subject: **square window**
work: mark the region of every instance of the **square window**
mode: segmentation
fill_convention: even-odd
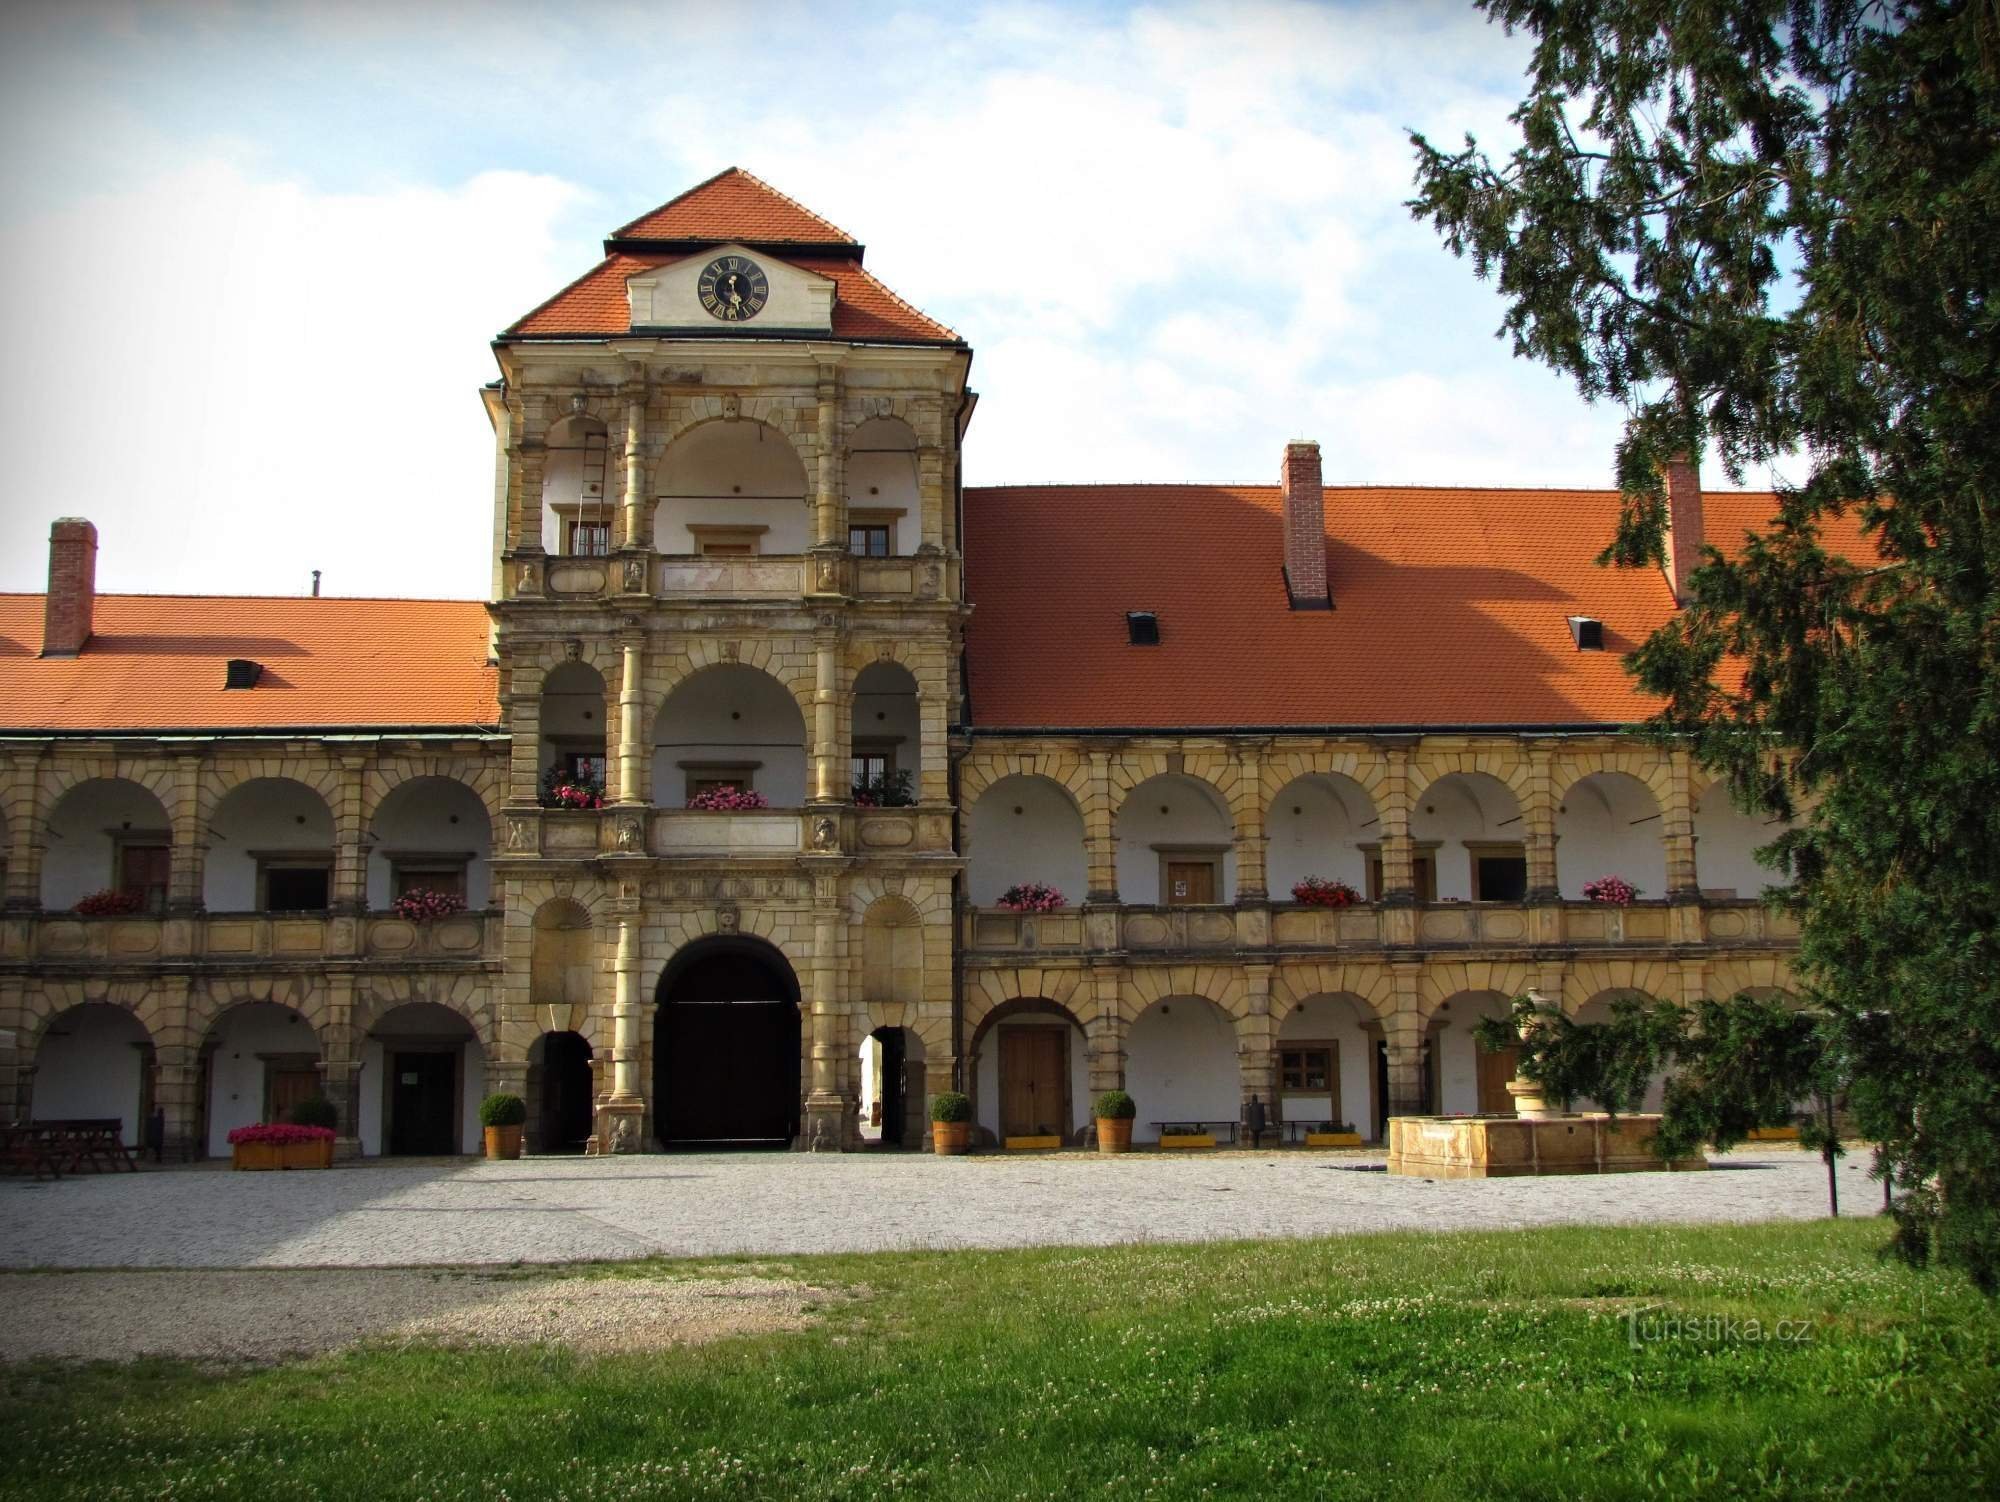
[[[849,526],[849,549],[855,556],[880,558],[890,556],[890,529],[887,525],[866,524]]]
[[[331,870],[328,865],[273,865],[265,869],[265,912],[304,912],[325,911],[329,904]]]
[[[567,553],[572,556],[597,557],[608,556],[610,549],[610,526],[605,523],[572,521],[567,524],[568,542]]]

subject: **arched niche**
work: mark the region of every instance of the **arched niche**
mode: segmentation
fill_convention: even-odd
[[[1016,773],[996,780],[978,796],[969,813],[968,892],[976,906],[991,906],[1012,886],[1029,883],[1053,885],[1073,904],[1082,902],[1088,890],[1084,818],[1066,789],[1048,777]]]
[[[1273,1122],[1347,1122],[1365,1137],[1375,1137],[1379,1108],[1375,1061],[1381,1030],[1379,1022],[1363,1000],[1345,992],[1305,997],[1286,1013],[1277,1032],[1275,1050],[1277,1104],[1267,1118]]]
[[[149,789],[127,779],[99,778],[80,782],[59,798],[48,819],[46,848],[41,871],[41,905],[49,911],[67,911],[86,897],[107,890],[131,893],[145,911],[158,912],[165,907],[170,873],[171,821],[163,805]]]
[[[1379,821],[1366,791],[1355,780],[1338,774],[1309,774],[1292,780],[1272,799],[1266,816],[1267,888],[1275,900],[1284,900],[1296,884],[1310,876],[1343,881],[1359,892],[1367,891],[1368,869],[1362,843],[1380,840]]]
[[[728,785],[762,794],[771,807],[795,808],[804,805],[807,789],[807,731],[803,715],[788,688],[766,672],[743,664],[721,664],[699,671],[678,685],[662,706],[655,723],[653,781],[656,803],[677,807],[701,789]]]
[[[969,1048],[975,1123],[984,1142],[1004,1141],[1009,1136],[1057,1135],[1068,1141],[1078,1136],[1090,1113],[1087,1039],[1081,1022],[1062,1004],[1040,997],[1016,997],[993,1008],[978,1024]]]
[[[1561,895],[1568,900],[1583,900],[1583,887],[1599,877],[1622,877],[1648,898],[1665,898],[1667,881],[1661,812],[1651,790],[1635,777],[1617,772],[1597,772],[1578,780],[1565,791],[1556,812],[1557,864]]]
[[[1152,1003],[1134,1019],[1126,1035],[1126,1088],[1137,1106],[1133,1142],[1158,1142],[1160,1122],[1237,1121],[1241,1110],[1241,1082],[1234,1029],[1227,1015],[1203,997],[1175,996]]]
[[[143,1126],[153,1109],[153,1041],[145,1026],[128,1010],[108,1003],[86,1003],[66,1009],[47,1021],[35,1050],[31,1092],[33,1121],[118,1118],[124,1145],[137,1148],[143,1140]]]
[[[912,555],[921,543],[917,441],[914,430],[897,418],[880,417],[861,422],[850,435],[846,455],[847,500],[850,550],[859,557]]]
[[[208,1029],[200,1054],[201,1094],[205,1114],[204,1151],[210,1156],[229,1156],[228,1131],[243,1125],[289,1120],[289,1111],[303,1099],[324,1096],[320,1041],[311,1023],[297,1010],[276,1002],[249,1002],[224,1010]]]
[[[418,888],[454,892],[474,911],[490,906],[491,822],[484,804],[470,786],[445,776],[414,778],[398,785],[382,799],[371,825],[367,875],[367,906],[383,910],[406,892]]]
[[[865,666],[855,679],[850,731],[851,779],[854,798],[891,802],[917,798],[921,771],[921,736],[918,683],[907,667],[893,661],[878,661]]]
[[[1457,992],[1443,1000],[1429,1018],[1425,1043],[1425,1066],[1429,1110],[1446,1114],[1514,1115],[1513,1099],[1503,1087],[1516,1074],[1517,1048],[1489,1054],[1478,1047],[1473,1033],[1481,1020],[1507,1017],[1511,1015],[1511,998],[1495,990]]]
[[[914,1006],[923,999],[923,931],[916,911],[901,897],[884,897],[871,904],[862,918],[862,1000],[866,1003],[886,1002]]]
[[[237,785],[219,801],[207,824],[203,887],[203,905],[211,912],[324,912],[331,902],[335,834],[332,814],[323,797],[311,787],[287,778],[255,778]]]
[[[588,1006],[592,997],[595,969],[592,919],[587,909],[571,899],[555,899],[541,905],[533,915],[529,998],[531,1005],[565,1007]]]
[[[603,786],[606,782],[606,684],[601,674],[589,663],[573,661],[559,664],[544,676],[540,698],[541,768],[545,778],[551,769],[559,769],[564,779]]]
[[[669,445],[657,469],[654,547],[667,554],[802,554],[812,545],[812,526],[805,469],[785,434],[766,424],[745,418],[710,422],[689,430]]]
[[[482,1149],[478,1107],[485,1093],[485,1054],[473,1027],[460,1013],[439,1003],[420,1001],[401,1004],[384,1013],[369,1031],[362,1050],[359,1134],[364,1155],[428,1156],[476,1153]]]
[[[1746,813],[1734,805],[1725,786],[1718,783],[1701,792],[1695,803],[1692,824],[1697,882],[1704,896],[1716,900],[1755,900],[1768,888],[1790,885],[1785,874],[1758,863],[1755,852],[1773,843],[1789,826],[1783,821],[1762,813]]]
[[[1524,826],[1517,800],[1507,785],[1488,774],[1451,773],[1428,785],[1416,799],[1410,822],[1417,871],[1416,886],[1420,901],[1523,901],[1526,891]]]
[[[1118,889],[1122,902],[1140,905],[1200,905],[1233,903],[1235,897],[1236,867],[1231,816],[1213,786],[1186,774],[1166,773],[1147,779],[1130,790],[1116,815]]]
[[[542,546],[551,556],[605,556],[617,535],[616,515],[622,489],[621,456],[613,454],[605,423],[593,417],[573,414],[552,425],[547,434],[543,484]]]

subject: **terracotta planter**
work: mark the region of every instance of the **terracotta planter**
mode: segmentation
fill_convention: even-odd
[[[1110,1118],[1096,1117],[1098,1151],[1102,1154],[1115,1154],[1127,1152],[1130,1148],[1133,1126],[1133,1118]]]
[[[972,1124],[968,1122],[932,1122],[933,1152],[942,1155],[953,1155],[964,1154],[969,1150]]]
[[[323,1141],[291,1143],[244,1143],[231,1145],[233,1170],[248,1171],[298,1169],[324,1169],[331,1168],[334,1142],[328,1139]]]
[[[484,1128],[485,1156],[491,1160],[514,1159],[520,1158],[522,1147],[523,1125],[491,1126]]]

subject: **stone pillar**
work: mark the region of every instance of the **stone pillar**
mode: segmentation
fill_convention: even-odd
[[[171,833],[168,911],[179,915],[200,912],[204,906],[204,884],[207,831],[200,818],[200,784],[204,766],[199,752],[175,755],[172,768],[173,799],[170,811]]]
[[[356,914],[366,910],[368,849],[363,812],[364,780],[368,759],[357,754],[341,758],[338,789],[334,800],[335,858],[331,897],[333,911]]]
[[[1670,794],[1662,811],[1661,830],[1665,853],[1667,896],[1675,903],[1699,903],[1698,861],[1692,820],[1694,809],[1692,757],[1685,748],[1675,748],[1668,755]],[[1727,797],[1726,785],[1719,781],[1706,792],[1708,797]]]
[[[652,532],[646,512],[644,457],[646,398],[643,371],[633,365],[636,376],[625,388],[624,472],[621,545],[628,549],[651,550]]]
[[[189,1044],[159,1046],[155,1052],[153,1107],[164,1115],[163,1156],[170,1159],[204,1155],[206,1144],[196,1140],[199,1119],[198,1100],[199,1071],[197,1050]]]
[[[1385,903],[1408,905],[1416,901],[1411,818],[1413,807],[1408,746],[1397,745],[1388,748],[1386,773],[1383,779],[1379,801],[1379,811],[1382,831],[1381,852],[1382,872],[1380,899]]]
[[[643,727],[645,637],[641,631],[629,630],[620,633],[622,659],[619,695],[616,801],[623,804],[645,804],[648,800],[649,761]]]
[[[11,785],[6,801],[9,844],[5,876],[4,907],[18,911],[33,910],[39,907],[39,880],[44,849],[48,806],[38,773],[37,758],[23,754],[6,767]]]
[[[948,691],[942,682],[920,683],[918,703],[919,725],[919,766],[914,790],[919,801],[926,804],[949,804]]]
[[[1389,1084],[1388,1115],[1424,1115],[1429,1105],[1423,1088],[1422,1051],[1424,1036],[1419,997],[1422,968],[1420,962],[1411,961],[1391,964],[1390,973],[1395,1001],[1394,1011],[1381,1024],[1387,1049]]]
[[[0,1120],[11,1121],[30,1119],[31,1115],[26,1097],[26,1061],[29,1039],[22,1005],[23,981],[17,976],[0,976]]]
[[[510,734],[508,802],[518,806],[532,806],[538,803],[541,789],[541,774],[540,689],[545,676],[544,669],[523,664],[515,666],[510,676],[512,690],[505,698],[505,714]]]
[[[381,1080],[364,1080],[363,1041],[354,1024],[354,980],[350,974],[335,973],[328,976],[330,991],[329,1021],[321,1035],[321,1070],[324,1094],[336,1111],[335,1159],[356,1159],[361,1153],[359,1126],[363,1084],[380,1090]]]
[[[1245,747],[1240,754],[1239,765],[1240,792],[1235,800],[1236,846],[1236,900],[1240,902],[1261,902],[1267,898],[1265,805],[1261,774],[1261,753],[1257,747]]]
[[[1248,994],[1246,1013],[1236,1024],[1239,1052],[1240,1089],[1240,1123],[1249,1124],[1252,1100],[1262,1104],[1267,1133],[1278,1133],[1276,1036],[1270,1008],[1270,988],[1273,966],[1266,964],[1245,965]],[[1247,1131],[1239,1135],[1243,1145],[1251,1145]]]
[[[840,644],[837,632],[822,632],[815,638],[815,684],[812,735],[813,783],[809,801],[820,803],[845,803],[852,787],[842,768],[842,708]]]
[[[838,364],[819,365],[816,388],[818,457],[815,496],[815,548],[845,552],[847,543],[844,524],[843,470],[840,424],[840,382]]]
[[[539,424],[535,436],[521,438],[509,462],[513,482],[510,488],[511,551],[516,553],[539,554],[543,552],[543,497],[547,452]]]
[[[1093,750],[1087,753],[1090,791],[1083,808],[1088,878],[1087,901],[1091,903],[1115,903],[1119,901],[1116,873],[1116,847],[1110,776],[1111,758],[1109,751]]]
[[[1097,963],[1088,971],[1096,1012],[1085,1028],[1090,1087],[1093,1098],[1104,1091],[1125,1089],[1126,1044],[1127,1025],[1119,1009],[1120,969],[1111,963]],[[1092,1115],[1092,1102],[1079,1103],[1079,1115],[1087,1119]]]
[[[615,998],[613,1011],[612,1088],[597,1114],[597,1127],[601,1150],[622,1154],[642,1151],[641,1129],[645,1104],[639,1086],[641,1000],[640,915],[636,910],[616,913]]]
[[[1560,901],[1557,845],[1555,821],[1557,803],[1553,785],[1553,749],[1547,745],[1536,744],[1529,747],[1530,776],[1521,805],[1527,873],[1527,901],[1532,904],[1550,904]]]
[[[809,1151],[840,1151],[850,1103],[842,1094],[840,1069],[842,1005],[839,956],[841,923],[838,876],[831,870],[821,870],[814,875],[813,951],[811,961],[809,1092],[807,1096],[802,1146]]]
[[[946,478],[946,452],[936,444],[924,443],[917,448],[916,457],[920,522],[920,545],[942,551],[950,546],[945,528],[950,493]]]

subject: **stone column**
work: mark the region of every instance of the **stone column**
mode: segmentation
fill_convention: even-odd
[[[635,366],[629,368],[636,374],[625,390],[624,472],[621,545],[628,549],[651,550],[652,532],[646,513],[644,453],[646,407],[646,395],[643,371]]]
[[[817,410],[817,471],[815,493],[815,548],[845,553],[844,498],[841,492],[843,475],[840,423],[840,381],[838,364],[827,363],[819,366],[816,388]]]
[[[640,1152],[644,1102],[639,1086],[641,1000],[640,915],[636,910],[616,913],[615,998],[613,1011],[612,1090],[598,1114],[598,1134],[602,1150],[623,1154]]]
[[[850,1103],[842,1096],[840,1071],[842,998],[841,991],[839,885],[836,873],[822,869],[814,875],[813,951],[810,966],[810,1088],[807,1096],[802,1146],[809,1151],[840,1151]]]
[[[850,781],[842,775],[841,692],[841,651],[837,631],[823,631],[815,637],[815,684],[812,747],[813,785],[809,801],[820,803],[845,803],[850,793]]]
[[[1419,997],[1422,963],[1410,960],[1389,966],[1396,1007],[1381,1025],[1387,1049],[1389,1082],[1388,1112],[1391,1116],[1425,1114],[1429,1105],[1423,1089],[1422,1054],[1424,1034]]]
[[[173,800],[170,810],[171,834],[168,911],[175,914],[189,914],[201,911],[204,905],[204,881],[207,831],[200,819],[200,784],[204,768],[200,752],[175,755],[172,768]]]
[[[1089,974],[1096,1012],[1085,1028],[1090,1087],[1093,1098],[1104,1091],[1125,1089],[1126,1045],[1127,1026],[1119,1007],[1120,968],[1110,963],[1094,963]],[[1087,1120],[1092,1116],[1092,1102],[1078,1103],[1078,1115]]]
[[[540,798],[541,775],[540,688],[545,676],[544,670],[537,666],[517,663],[510,675],[511,690],[504,698],[506,720],[510,732],[508,802],[517,806],[535,806]]]
[[[538,426],[535,436],[522,438],[516,446],[509,466],[512,476],[510,518],[512,525],[511,550],[516,553],[539,554],[543,553],[543,496],[547,455],[545,441]]]
[[[1092,750],[1087,753],[1090,791],[1083,808],[1089,890],[1086,900],[1091,903],[1117,903],[1119,899],[1116,874],[1116,847],[1110,778],[1111,757],[1108,751]]]
[[[1550,904],[1560,901],[1558,861],[1555,821],[1557,803],[1553,786],[1553,749],[1546,745],[1536,744],[1529,747],[1530,778],[1521,804],[1524,832],[1524,850],[1527,867],[1527,902],[1534,904]]]
[[[1249,998],[1245,1014],[1236,1024],[1240,1078],[1240,1120],[1247,1128],[1253,1099],[1263,1107],[1267,1132],[1280,1135],[1277,1100],[1277,1058],[1270,1004],[1271,964],[1251,964],[1244,966]],[[1239,1138],[1244,1146],[1252,1145],[1247,1130]]]
[[[914,789],[919,801],[926,804],[944,804],[949,802],[948,690],[940,675],[933,674],[920,684],[918,702],[919,728],[919,767]]]
[[[1386,773],[1382,784],[1379,809],[1382,832],[1381,853],[1382,870],[1381,899],[1384,903],[1408,905],[1415,902],[1414,849],[1411,834],[1412,797],[1408,746],[1397,745],[1388,748]]]
[[[335,912],[358,914],[366,909],[368,848],[363,813],[364,778],[368,762],[366,756],[354,755],[341,758],[338,790],[334,801],[335,859],[331,898]]]
[[[336,1109],[335,1159],[351,1159],[361,1156],[360,1127],[361,1092],[364,1087],[363,1042],[354,1023],[354,983],[352,975],[336,973],[329,976],[330,995],[329,1020],[320,1038],[322,1052],[321,1071],[325,1097]],[[380,1080],[365,1082],[379,1090]]]
[[[1257,747],[1246,747],[1240,752],[1239,765],[1240,790],[1236,800],[1236,901],[1241,902],[1261,902],[1267,898],[1265,809],[1261,775],[1261,753]]]
[[[23,981],[17,976],[0,976],[0,1119],[11,1121],[30,1119],[31,1114],[26,1096],[26,1061],[29,1039],[22,1005]]]
[[[34,756],[25,755],[15,758],[6,769],[12,786],[6,801],[9,843],[3,906],[16,911],[33,910],[39,907],[40,870],[45,849],[48,806],[38,773],[38,761]]]
[[[917,450],[916,457],[920,522],[920,546],[942,551],[950,547],[946,532],[946,522],[949,500],[949,489],[946,479],[946,452],[936,444],[924,443]]]
[[[153,1105],[164,1116],[163,1157],[170,1159],[204,1155],[207,1144],[196,1140],[199,1118],[197,1094],[199,1085],[198,1053],[195,1047],[185,1044],[160,1045],[155,1051]],[[182,982],[179,989],[185,997],[186,983]],[[143,1135],[146,1124],[142,1122],[139,1127]]]
[[[649,761],[643,728],[645,639],[642,631],[628,630],[620,633],[622,659],[619,700],[616,802],[624,804],[643,804],[648,801]]]
[[[1692,757],[1685,748],[1674,748],[1668,755],[1670,794],[1662,811],[1661,830],[1665,853],[1667,896],[1676,903],[1699,902],[1699,873],[1692,819],[1694,809]],[[1708,797],[1727,797],[1726,785],[1719,781],[1706,793]]]

